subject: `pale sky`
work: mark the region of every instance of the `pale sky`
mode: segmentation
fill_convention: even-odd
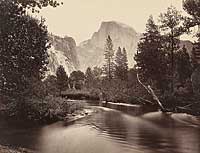
[[[175,6],[179,10],[183,11],[182,6],[182,0],[61,0],[65,3],[61,6],[56,8],[46,8],[41,11],[41,15],[46,18],[46,23],[48,26],[49,31],[56,35],[65,36],[65,35],[73,37],[77,43],[79,43],[90,38],[94,32],[98,30],[102,21],[118,21],[126,24],[134,28],[138,32],[144,32],[145,26],[148,18],[151,13],[156,21],[158,15],[162,12],[165,12],[167,8],[171,5]],[[56,1],[62,1],[58,0]]]

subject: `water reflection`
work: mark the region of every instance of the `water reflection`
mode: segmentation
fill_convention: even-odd
[[[52,125],[36,129],[25,129],[21,128],[11,129],[0,123],[0,143],[4,141],[14,145],[16,144],[24,146],[34,146],[43,153],[200,153],[200,131],[199,120],[195,117],[184,114],[164,114],[160,112],[150,113],[136,117],[125,114],[121,112],[108,109],[104,109],[100,107],[93,106],[92,108],[98,110],[95,114],[79,121],[75,122],[75,124],[66,126],[63,122],[56,123]],[[4,130],[8,128],[7,132]]]
[[[39,143],[38,141],[41,134],[41,128],[39,127],[32,127],[28,124],[26,124],[18,122],[17,123],[12,121],[13,122],[2,120],[0,120],[0,144],[5,145],[12,145],[12,146],[28,148],[36,150],[38,149]]]

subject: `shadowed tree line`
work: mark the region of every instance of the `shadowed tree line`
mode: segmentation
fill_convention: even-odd
[[[59,3],[53,0],[1,0],[0,3],[0,71],[0,113],[7,117],[13,117],[17,119],[21,119],[34,121],[49,122],[63,119],[68,113],[72,113],[77,109],[82,108],[82,105],[69,103],[63,98],[52,96],[49,89],[54,89],[53,83],[55,78],[50,77],[50,82],[44,81],[48,62],[48,55],[47,51],[50,46],[48,32],[43,18],[39,20],[31,16],[30,10],[34,13],[39,12],[44,7],[50,6],[55,7],[59,5]],[[64,76],[66,75],[63,71],[62,67],[60,67],[57,72],[56,89],[59,93],[63,88],[63,81],[66,81]]]

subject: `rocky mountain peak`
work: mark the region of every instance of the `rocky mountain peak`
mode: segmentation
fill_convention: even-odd
[[[99,29],[92,35],[91,39],[88,40],[83,42],[78,46],[77,51],[80,62],[81,68],[82,70],[86,70],[87,67],[102,66],[104,61],[104,48],[107,36],[110,35],[113,41],[114,48],[116,51],[118,47],[125,47],[127,51],[128,57],[129,66],[131,67],[135,64],[134,63],[133,57],[136,51],[137,47],[137,43],[140,37],[140,34],[139,34],[131,27],[125,24],[115,21],[109,21],[105,22],[102,22]]]

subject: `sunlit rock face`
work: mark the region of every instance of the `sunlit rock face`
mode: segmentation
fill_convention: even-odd
[[[48,70],[47,74],[54,75],[56,74],[56,70],[58,66],[62,65],[67,73],[68,74],[72,73],[71,72],[79,69],[79,62],[77,56],[76,47],[76,43],[74,39],[70,37],[65,36],[64,38],[58,37],[60,36],[50,35],[50,41],[52,45],[50,49],[48,50],[49,58]]]
[[[127,55],[129,67],[133,67],[135,63],[133,58],[135,53],[136,53],[137,48],[137,44],[141,36],[140,34],[139,34],[131,27],[121,23],[113,21],[108,21],[110,22],[102,22],[102,23],[98,31],[94,33],[91,39],[87,40],[83,42],[77,47],[77,51],[78,57],[80,61],[80,66],[81,70],[86,70],[87,67],[102,66],[104,62],[104,51],[106,39],[108,35],[110,35],[113,41],[114,48],[115,52],[120,45],[121,48],[125,47],[127,51]]]

